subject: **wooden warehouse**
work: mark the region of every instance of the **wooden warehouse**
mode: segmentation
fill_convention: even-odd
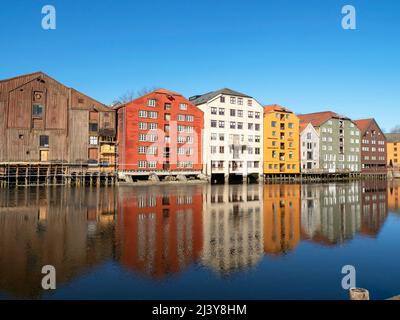
[[[99,182],[100,177],[108,177],[115,169],[115,113],[112,109],[81,93],[58,82],[42,72],[38,72],[0,81],[0,176],[1,184],[12,184],[21,185],[63,183],[75,182],[92,183],[92,177],[96,176],[95,183]]]

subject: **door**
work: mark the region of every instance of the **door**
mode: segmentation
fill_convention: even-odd
[[[46,162],[48,161],[48,157],[49,151],[47,150],[41,150],[40,153],[40,161],[42,162]]]

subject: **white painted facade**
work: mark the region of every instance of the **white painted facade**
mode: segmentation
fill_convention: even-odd
[[[254,99],[250,97],[235,95],[221,93],[213,97],[209,101],[197,105],[204,113],[203,150],[203,172],[210,177],[213,174],[224,174],[225,180],[230,174],[241,175],[245,177],[251,174],[256,174],[262,177],[263,169],[263,107]]]
[[[319,168],[320,158],[319,160],[320,154],[319,150],[320,146],[320,138],[318,133],[310,122],[306,127],[300,134],[300,148],[301,168],[301,172],[306,173],[317,172]]]

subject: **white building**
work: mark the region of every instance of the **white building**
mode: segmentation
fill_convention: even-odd
[[[320,138],[318,133],[311,123],[302,123],[300,126],[300,142],[301,170],[304,174],[304,172],[314,172],[318,171],[320,159],[319,158],[320,154],[319,150],[320,146],[319,142]]]
[[[210,176],[219,174],[227,180],[230,175],[234,175],[243,176],[244,179],[250,175],[256,178],[262,176],[263,171],[262,167],[263,159],[263,107],[253,98],[244,94],[226,88],[221,90],[190,98],[191,102],[204,112],[203,155],[203,170],[206,175]]]

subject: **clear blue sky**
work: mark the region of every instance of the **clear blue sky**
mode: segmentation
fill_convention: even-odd
[[[41,70],[62,82],[108,104],[129,90],[139,90],[145,87],[163,87],[189,96],[227,87],[252,95],[264,104],[279,103],[299,113],[315,112],[330,109],[354,118],[375,117],[384,129],[390,129],[400,122],[400,0],[262,0],[258,1],[164,0],[88,1],[68,0],[2,0],[0,11],[1,48],[0,53],[0,79]],[[46,4],[53,4],[57,10],[57,30],[47,32],[41,28],[41,7]],[[351,3],[357,10],[357,30],[353,31],[341,29],[341,7]]]

